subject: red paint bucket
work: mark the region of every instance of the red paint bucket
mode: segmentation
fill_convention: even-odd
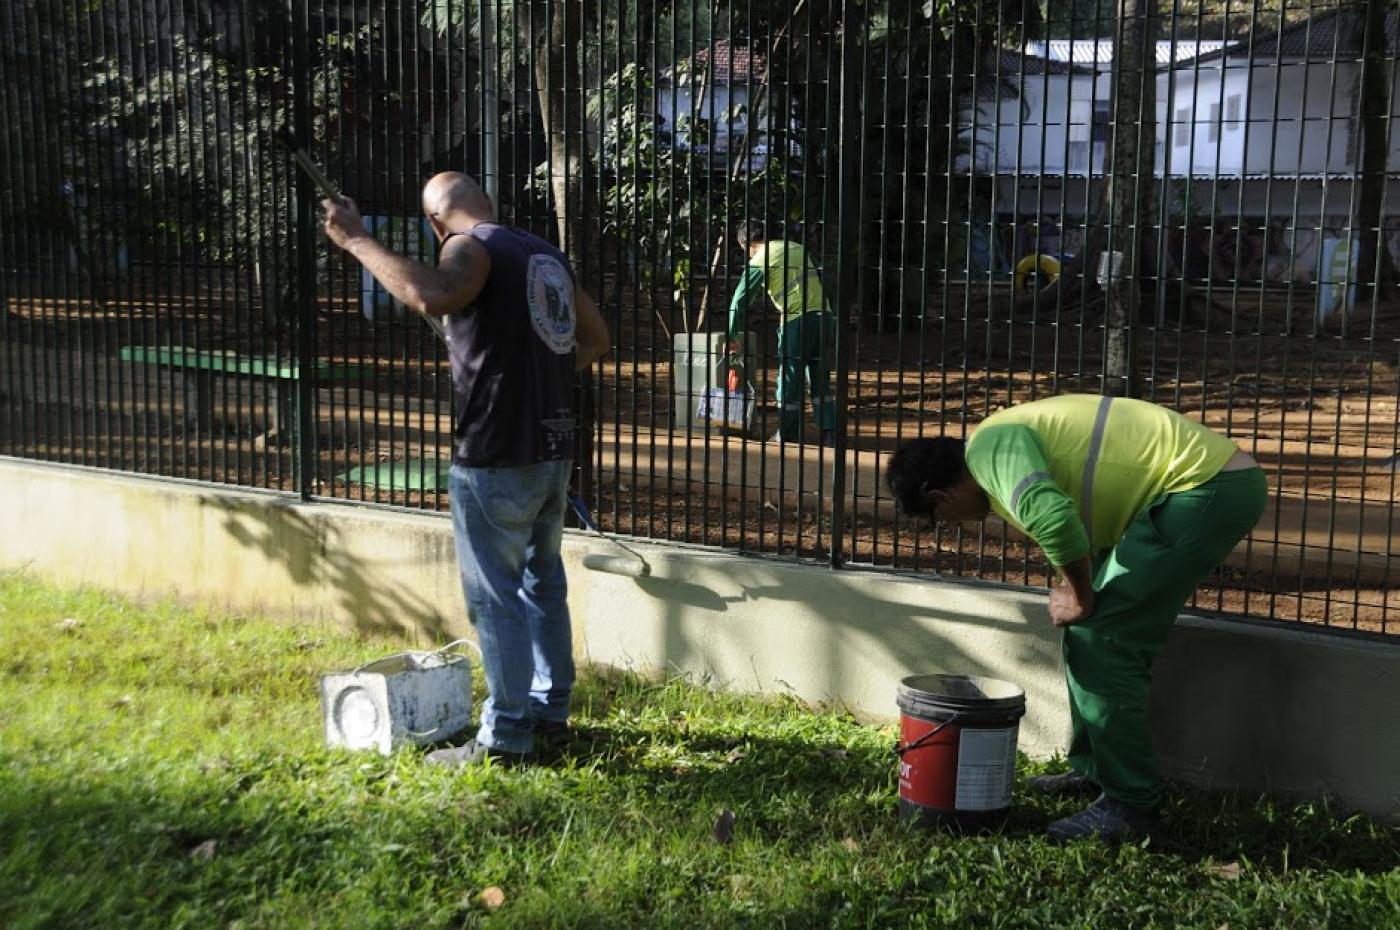
[[[901,712],[900,739],[895,751],[899,757],[899,808],[901,816],[929,825],[954,825],[971,830],[999,824],[1007,815],[1015,776],[1018,724],[1025,711],[1024,691],[1010,682],[986,678],[951,675],[923,675],[902,679],[896,700]]]

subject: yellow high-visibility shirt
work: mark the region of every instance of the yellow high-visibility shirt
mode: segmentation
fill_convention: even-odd
[[[1112,547],[1143,508],[1162,495],[1196,488],[1216,475],[1239,449],[1232,440],[1167,408],[1139,400],[1088,395],[1065,395],[1011,407],[987,418],[974,432],[966,448],[966,466],[987,494],[993,511],[1037,542],[1057,567]]]
[[[800,243],[781,240],[766,241],[750,260],[731,300],[728,331],[730,338],[735,338],[743,330],[745,312],[756,291],[762,286],[782,314],[784,324],[810,312],[829,311],[821,281],[816,268]]]

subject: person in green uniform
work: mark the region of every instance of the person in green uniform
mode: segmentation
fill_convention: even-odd
[[[779,360],[778,399],[780,407],[779,430],[770,440],[776,442],[798,442],[801,437],[804,380],[810,383],[813,412],[821,432],[822,445],[834,446],[835,412],[831,382],[831,358],[835,349],[835,320],[827,302],[818,272],[801,243],[768,237],[761,223],[752,222],[741,225],[736,236],[750,257],[730,303],[727,350],[731,355],[741,353],[746,309],[757,296],[765,292],[782,314],[778,329]]]
[[[902,512],[944,523],[980,520],[992,511],[1035,541],[1058,572],[1048,600],[1051,621],[1064,628],[1063,651],[1072,723],[1068,773],[1031,779],[1032,787],[1045,793],[1099,795],[1084,811],[1049,824],[1051,837],[1123,839],[1155,829],[1162,787],[1147,720],[1151,666],[1179,612],[1199,584],[1260,521],[1269,491],[1259,465],[1227,438],[1166,408],[1139,400],[1069,394],[1008,408],[985,419],[968,442],[949,437],[917,439],[901,445],[887,464],[886,483]]]

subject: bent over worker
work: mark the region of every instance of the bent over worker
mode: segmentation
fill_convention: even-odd
[[[1197,586],[1259,521],[1267,499],[1266,480],[1257,463],[1227,438],[1164,407],[1137,400],[1071,394],[1016,406],[987,417],[966,444],[956,438],[916,439],[900,447],[887,465],[887,485],[903,512],[946,523],[979,520],[992,511],[1035,541],[1059,574],[1048,599],[1052,622],[1064,628],[1063,651],[1072,722],[1069,773],[1032,779],[1032,788],[1051,794],[1099,793],[1097,800],[1078,813],[1048,825],[1057,840],[1091,836],[1117,840],[1150,831],[1158,822],[1161,781],[1149,730],[1148,699],[1151,668],[1178,614]]]
[[[454,442],[449,490],[458,565],[471,622],[476,627],[488,692],[476,738],[460,748],[436,750],[427,759],[438,764],[479,763],[490,757],[517,763],[531,757],[537,737],[555,741],[566,735],[574,668],[561,539],[575,439],[574,372],[592,363],[610,348],[607,327],[590,296],[578,285],[568,258],[551,244],[523,230],[496,224],[493,202],[469,176],[448,171],[431,178],[422,191],[422,208],[441,245],[436,268],[390,251],[366,233],[353,202],[324,201],[327,237],[352,255],[404,305],[445,322],[454,396]]]
[[[835,323],[816,269],[801,243],[769,238],[762,223],[750,222],[740,226],[736,238],[750,256],[729,307],[728,348],[731,354],[740,353],[746,308],[760,294],[766,293],[783,315],[777,331],[779,350],[778,400],[780,408],[779,429],[770,442],[797,442],[801,439],[804,382],[810,384],[813,410],[823,445],[834,446],[835,415],[830,360],[835,350]]]

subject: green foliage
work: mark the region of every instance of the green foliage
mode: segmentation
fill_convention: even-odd
[[[717,150],[716,125],[693,113],[679,113],[674,128],[664,127],[658,117],[661,106],[656,75],[634,62],[604,79],[600,91],[590,96],[587,112],[589,123],[598,127],[597,157],[602,178],[599,204],[602,235],[613,237],[623,245],[631,277],[651,287],[659,280],[671,282],[673,297],[684,306],[693,292],[696,279],[691,269],[707,269],[713,243],[729,236],[735,224],[747,218],[799,222],[806,213],[796,155],[794,132],[783,126],[763,135],[768,151],[744,158],[742,166],[734,171],[733,160],[739,157],[738,133],[755,132],[761,116],[738,104],[716,115],[716,123],[731,129],[727,150]],[[546,190],[548,164],[537,166],[533,179],[538,192]]]

